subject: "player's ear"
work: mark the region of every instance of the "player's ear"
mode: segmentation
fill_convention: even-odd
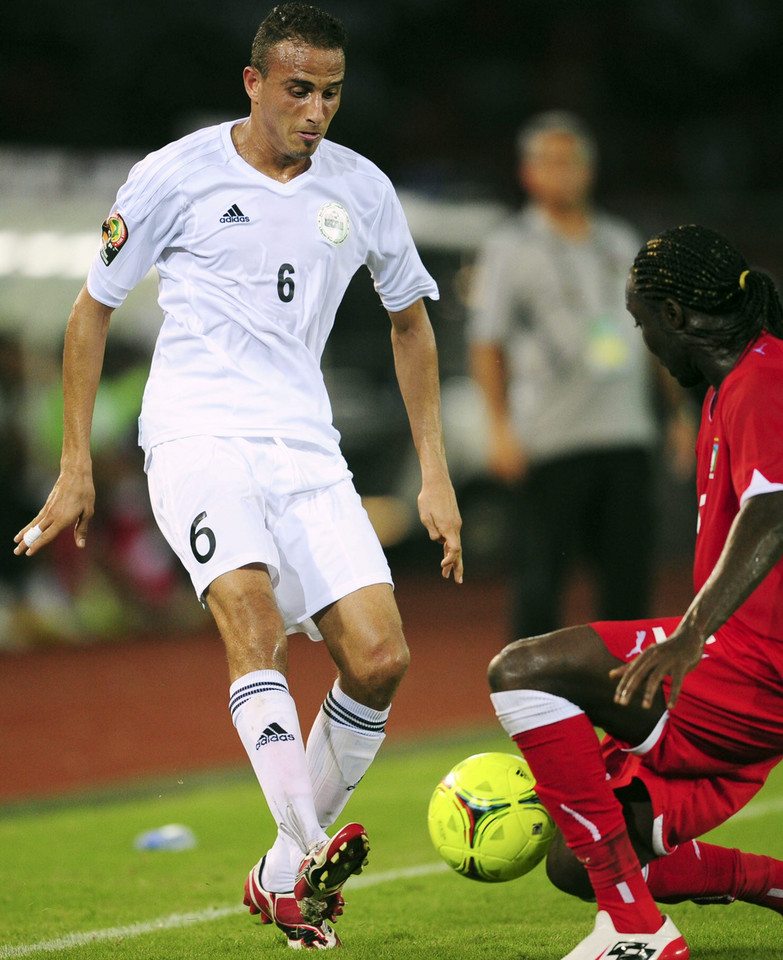
[[[662,309],[662,313],[663,321],[666,327],[671,330],[681,330],[686,325],[687,321],[683,308],[678,302],[670,298],[666,298],[663,302]]]
[[[244,86],[247,94],[252,101],[257,99],[259,89],[262,82],[262,77],[258,69],[252,66],[246,66],[243,71],[243,76]]]

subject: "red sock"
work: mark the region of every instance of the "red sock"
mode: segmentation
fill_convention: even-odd
[[[675,902],[686,900],[726,902],[736,899],[768,907],[783,915],[783,862],[766,856],[745,853],[737,849],[721,847],[699,841],[692,841],[678,847],[673,853],[653,861],[648,866],[647,885],[656,900]]]
[[[638,859],[628,838],[621,806],[606,781],[606,768],[600,755],[598,739],[586,715],[579,715],[517,734],[513,738],[524,755],[536,780],[536,791],[563,834],[569,847],[587,869],[596,897],[598,908],[608,912],[618,932],[640,933],[657,931],[664,921],[644,881]]]

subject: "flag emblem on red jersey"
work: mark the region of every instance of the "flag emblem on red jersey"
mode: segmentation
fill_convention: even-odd
[[[713,442],[709,471],[709,479],[713,479],[715,472],[719,446],[719,439],[715,438]]]

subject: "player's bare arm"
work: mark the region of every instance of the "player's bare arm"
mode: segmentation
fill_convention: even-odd
[[[461,519],[447,465],[442,431],[437,351],[434,334],[423,301],[419,300],[402,311],[389,313],[392,324],[392,342],[396,373],[410,423],[412,435],[422,471],[422,486],[418,501],[419,515],[432,540],[443,544],[444,554],[441,564],[443,576],[447,578],[453,573],[456,582],[461,583],[464,577],[460,534]]]
[[[34,519],[15,536],[15,555],[31,555],[50,542],[66,527],[73,526],[76,546],[85,547],[89,521],[93,514],[95,495],[90,448],[90,437],[95,399],[97,392],[112,309],[94,299],[84,286],[74,304],[66,330],[63,364],[63,394],[64,398],[63,443],[59,476],[44,506]]]
[[[783,490],[758,495],[747,500],[735,518],[722,553],[712,573],[690,605],[678,627],[666,641],[649,647],[633,661],[612,671],[611,676],[619,678],[614,701],[627,706],[637,689],[643,689],[642,704],[646,709],[651,706],[656,691],[666,676],[671,676],[671,687],[667,706],[672,709],[677,701],[685,675],[700,663],[705,642],[744,602],[783,556]]]

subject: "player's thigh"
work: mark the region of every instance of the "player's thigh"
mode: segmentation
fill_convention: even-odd
[[[624,662],[616,647],[609,645],[595,628],[596,623],[562,630],[510,643],[489,665],[489,680],[491,689],[496,692],[504,690],[537,690],[563,698],[580,707],[595,725],[634,745],[644,742],[655,729],[665,711],[664,697],[659,694],[649,711],[636,702],[623,707],[615,703],[614,696],[618,681],[610,676],[610,672]],[[628,628],[634,637],[633,622]]]
[[[255,670],[275,670],[286,675],[288,663],[288,644],[284,624],[276,602],[268,570],[263,564],[251,564],[220,575],[210,583],[205,593],[205,601],[215,620],[225,646],[232,681]]]
[[[266,564],[274,584],[278,577],[280,562],[279,553],[265,522],[266,506],[263,493],[253,477],[252,468],[245,453],[246,442],[232,438],[194,437],[171,441],[154,448],[147,464],[147,470],[151,504],[158,525],[191,577],[197,596],[202,598],[210,584],[219,576],[253,563]]]
[[[389,700],[409,665],[410,656],[403,632],[401,619],[391,586],[385,582],[366,586],[348,594],[318,613],[314,618],[345,683],[368,692],[376,690],[381,691]]]
[[[290,449],[291,470],[296,473],[299,490],[279,500],[279,509],[269,513],[268,522],[278,548],[280,559],[280,582],[276,588],[277,600],[289,627],[313,619],[333,604],[363,588],[381,584],[390,589],[392,578],[386,557],[342,458],[311,449]]]
[[[644,761],[634,775],[644,786],[651,802],[651,847],[655,855],[665,855],[681,844],[702,836],[724,823],[747,804],[762,788],[770,771],[780,758],[770,758],[739,769],[726,765],[726,772],[705,776],[694,774],[682,777],[652,769]],[[681,754],[679,761],[671,766],[697,770],[705,757],[695,751],[688,757],[689,744],[682,742],[679,746]],[[671,753],[671,736],[667,734],[666,742]],[[657,762],[667,766],[666,759],[656,758]]]

